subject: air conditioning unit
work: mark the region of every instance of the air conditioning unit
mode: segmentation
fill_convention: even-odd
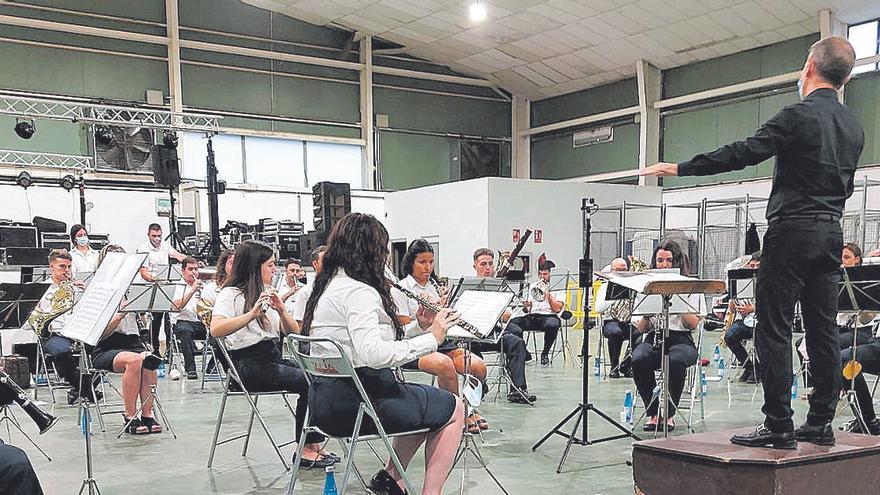
[[[613,126],[604,126],[587,130],[575,132],[573,135],[572,147],[575,148],[590,146],[596,144],[613,141]]]

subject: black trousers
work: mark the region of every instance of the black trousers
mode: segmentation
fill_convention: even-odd
[[[864,377],[865,373],[876,375],[880,374],[880,340],[872,338],[868,343],[856,346],[856,356],[858,361],[862,366],[862,371],[855,378],[854,388],[859,406],[863,416],[866,422],[874,420],[876,418],[871,391]],[[841,362],[843,366],[852,359],[852,348],[842,349],[841,356]],[[845,390],[849,390],[851,385],[850,380],[844,379],[841,373],[841,385]]]
[[[72,341],[69,339],[60,335],[52,334],[42,344],[44,352],[47,356],[51,356],[54,361],[57,371],[66,382],[77,391],[79,387],[79,380],[80,376],[77,359],[74,356],[71,349]]]
[[[512,318],[508,323],[506,330],[524,340],[524,331],[539,331],[544,332],[544,343],[542,353],[543,356],[548,355],[558,335],[561,325],[561,321],[558,316],[554,315],[536,314],[528,314],[523,316]]]
[[[194,355],[195,351],[195,347],[194,340],[203,340],[207,338],[207,332],[203,323],[195,321],[178,320],[174,326],[174,332],[180,342],[181,351],[184,361],[184,368],[186,372],[196,371],[195,359]]]
[[[761,317],[758,321],[755,336],[756,349],[762,366],[763,380],[765,425],[774,432],[793,431],[791,400],[791,387],[793,375],[791,355],[791,326],[796,304],[800,299],[813,384],[807,423],[819,426],[833,419],[840,386],[841,361],[837,321],[837,290],[840,277],[840,253],[842,249],[842,234],[839,222],[830,218],[818,217],[806,219],[787,219],[772,221],[764,237],[764,246],[756,286],[756,308]]]
[[[866,344],[873,338],[872,326],[863,326],[855,329],[856,346]],[[840,349],[843,350],[852,347],[853,341],[853,330],[850,328],[840,328],[839,341]]]
[[[42,495],[43,492],[35,472],[25,452],[18,448],[10,445],[5,445],[0,439],[0,486],[4,495]]]
[[[294,412],[297,421],[295,436],[296,442],[300,439],[308,405],[309,384],[303,371],[292,361],[282,358],[275,341],[265,340],[246,348],[228,352],[247,390],[251,392],[286,391],[299,395]],[[319,443],[325,439],[322,435],[311,433],[305,439],[305,443]]]
[[[724,336],[725,343],[732,352],[740,365],[744,365],[748,357],[748,353],[743,342],[754,337],[754,328],[747,326],[741,319],[733,322],[730,328]]]
[[[514,386],[524,391],[528,390],[525,373],[525,364],[528,353],[526,344],[522,337],[510,332],[505,329],[500,338],[501,344],[501,351],[505,356],[506,370]],[[498,344],[481,342],[474,342],[471,346],[471,350],[479,355],[483,352],[499,352]]]
[[[683,391],[688,366],[695,365],[698,355],[693,339],[689,332],[671,332],[666,344],[667,351],[669,355],[669,376],[663,378],[668,382],[669,394],[669,417],[673,416]],[[652,402],[654,388],[657,384],[655,378],[654,371],[661,368],[661,351],[659,346],[655,347],[652,340],[640,344],[634,349],[632,362],[633,372],[633,378],[638,392],[643,402],[646,406],[646,416],[651,417],[657,415],[660,403],[658,399]]]
[[[166,350],[169,346],[168,345],[170,341],[171,328],[170,319],[168,313],[155,312],[157,313],[151,313],[152,318],[151,325],[151,345],[153,349],[153,354],[159,355],[160,349],[159,333],[164,321],[164,325],[166,336]]]
[[[606,339],[610,363],[613,370],[620,367],[625,370],[631,368],[631,363],[620,366],[620,357],[624,341],[629,341],[631,349],[635,350],[637,333],[633,329],[631,324],[627,322],[623,322],[613,319],[603,321],[602,331],[603,335]]]

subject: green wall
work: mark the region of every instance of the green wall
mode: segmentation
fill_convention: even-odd
[[[550,123],[573,119],[579,117],[638,105],[638,89],[636,79],[627,79],[618,82],[586,90],[537,101],[531,103],[531,126],[536,127]]]
[[[453,138],[396,133],[394,132],[379,132],[379,156],[381,183],[383,190],[397,190],[447,182],[451,180],[451,166],[453,153],[458,141]]]
[[[848,84],[845,89],[845,100],[847,105],[855,113],[862,125],[865,133],[865,144],[860,161],[860,165],[869,165],[880,164],[880,110],[880,73],[874,72],[859,75]]]
[[[538,179],[560,179],[636,168],[638,164],[639,140],[639,126],[635,123],[614,125],[613,141],[579,148],[572,148],[572,133],[533,138],[531,149],[531,177]]]

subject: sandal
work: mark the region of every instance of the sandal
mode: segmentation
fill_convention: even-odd
[[[142,416],[141,420],[142,424],[147,428],[149,434],[160,433],[163,431],[162,425],[157,422],[153,417]]]
[[[477,421],[473,419],[473,416],[469,416],[471,417],[466,418],[466,433],[475,434],[480,433],[480,428],[478,425]]]
[[[123,415],[125,421],[125,425],[124,432],[128,434],[137,435],[145,435],[150,433],[149,428],[145,426],[142,422],[140,418],[128,418]]]
[[[470,419],[474,420],[480,430],[488,430],[489,424],[487,420],[479,415],[479,414],[475,412],[471,415]]]

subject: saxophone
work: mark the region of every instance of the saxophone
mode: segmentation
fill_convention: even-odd
[[[50,310],[45,312],[39,309],[39,307],[35,308],[28,317],[27,321],[40,339],[48,338],[49,334],[48,327],[55,319],[71,310],[75,303],[75,299],[76,287],[73,281],[68,280],[60,283],[57,289],[50,298]]]
[[[631,297],[624,299],[616,300],[609,309],[609,315],[616,320],[622,322],[629,322],[632,316],[634,305],[635,294],[631,294]],[[642,272],[649,269],[648,265],[638,258],[632,257],[630,260],[630,266],[629,271],[634,272]]]

